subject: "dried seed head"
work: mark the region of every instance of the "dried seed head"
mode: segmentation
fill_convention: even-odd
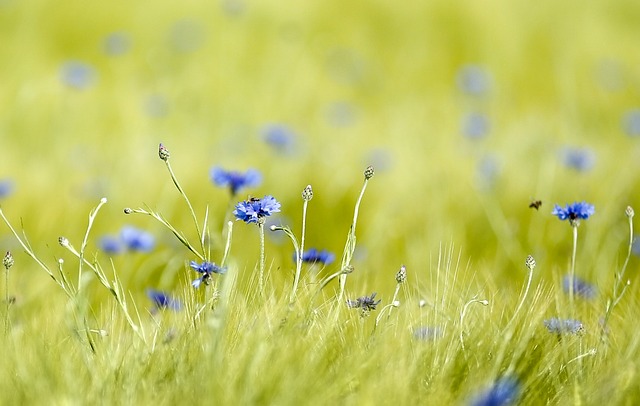
[[[158,151],[159,157],[161,160],[166,161],[169,159],[170,155],[170,154],[167,148],[161,143],[160,142]]]
[[[631,206],[627,206],[626,211],[625,209],[625,214],[630,218],[634,217],[634,211],[632,207]]]
[[[125,208],[124,210],[124,214],[128,215],[134,212],[133,211],[131,208]]]
[[[536,262],[532,255],[528,255],[525,261],[525,264],[527,268],[532,272],[536,265]]]
[[[313,191],[311,185],[307,185],[304,189],[302,193],[302,197],[304,201],[310,201],[313,197]]]
[[[395,278],[396,278],[397,283],[400,284],[406,281],[407,274],[406,271],[406,267],[403,265],[402,265],[397,273]]]
[[[14,260],[11,253],[8,251],[7,250],[6,254],[3,259],[3,264],[7,271],[13,266],[14,262]]]
[[[374,170],[373,166],[369,166],[365,169],[364,174],[364,176],[366,180],[367,180],[371,179],[374,175]]]
[[[66,237],[62,236],[58,239],[59,244],[64,247],[68,247],[69,245],[69,241]]]

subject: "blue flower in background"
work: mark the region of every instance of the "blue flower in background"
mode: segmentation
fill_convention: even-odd
[[[147,297],[152,301],[154,305],[157,310],[163,309],[180,310],[182,306],[179,301],[171,297],[167,294],[161,291],[155,290],[150,288],[146,290]]]
[[[324,265],[328,265],[335,261],[335,254],[332,253],[326,250],[319,250],[312,248],[302,253],[302,261],[310,263],[320,263]],[[293,260],[296,261],[296,255],[294,252],[293,256]]]
[[[347,300],[346,304],[350,308],[362,308],[363,313],[367,313],[371,311],[376,309],[377,305],[382,301],[380,300],[375,300],[377,293],[373,292],[370,296],[365,296],[358,298],[355,300]]]
[[[413,334],[414,338],[421,341],[435,341],[443,336],[443,331],[440,327],[422,326],[414,329]]]
[[[640,109],[633,109],[624,114],[623,119],[623,127],[626,133],[630,136],[640,136]]]
[[[582,172],[590,170],[595,166],[596,158],[595,152],[588,148],[579,148],[565,147],[560,152],[560,156],[563,163],[566,167]]]
[[[478,65],[473,65],[465,65],[461,67],[457,74],[456,81],[459,89],[465,93],[474,96],[484,96],[490,91],[492,79],[486,70],[482,67]]]
[[[265,127],[262,131],[263,138],[265,142],[278,152],[283,153],[292,153],[295,149],[296,135],[288,126],[282,125],[277,125],[273,124]]]
[[[14,188],[14,183],[12,180],[8,179],[3,179],[1,180],[0,181],[0,198],[4,198],[9,196],[13,193],[15,186]]]
[[[580,321],[572,319],[566,319],[552,318],[543,322],[548,331],[555,334],[560,335],[568,333],[569,334],[581,334],[584,330],[583,324]]]
[[[124,248],[122,243],[120,239],[116,237],[112,236],[104,236],[100,238],[98,245],[101,249],[101,250],[110,255],[118,254],[122,252]]]
[[[232,195],[235,195],[240,189],[259,186],[262,180],[260,172],[254,169],[249,169],[244,173],[236,171],[227,171],[217,166],[210,169],[210,177],[214,184],[221,187],[229,187]]]
[[[632,253],[637,256],[640,256],[640,238],[639,240],[638,236],[634,236],[632,244]]]
[[[237,220],[241,220],[247,223],[258,223],[259,219],[270,216],[272,214],[280,211],[281,204],[271,195],[267,195],[261,199],[252,198],[238,203],[233,213]]]
[[[97,76],[94,68],[86,63],[78,61],[70,61],[63,64],[60,70],[60,78],[62,82],[69,87],[81,90],[87,88],[93,84]]]
[[[556,216],[563,221],[568,219],[570,221],[571,225],[575,225],[580,219],[585,220],[594,215],[595,211],[594,206],[588,203],[584,202],[576,202],[572,204],[566,204],[564,208],[556,204],[551,214]]]
[[[110,34],[104,39],[103,44],[103,49],[106,54],[110,56],[120,56],[125,54],[130,50],[131,44],[129,37],[125,33],[121,32],[115,32]]]
[[[132,226],[125,226],[121,229],[120,238],[128,250],[132,251],[149,252],[155,247],[155,238],[150,233]]]
[[[462,122],[462,131],[463,135],[469,139],[480,139],[486,136],[489,132],[490,126],[489,118],[483,113],[475,112],[476,113],[471,113],[463,117]]]
[[[470,402],[470,405],[475,406],[505,406],[515,404],[519,398],[521,389],[520,384],[516,378],[512,377],[502,377],[496,381],[493,385]]]
[[[192,282],[192,287],[197,288],[203,283],[208,286],[211,277],[213,273],[218,274],[222,274],[226,273],[226,267],[222,267],[218,266],[214,263],[205,261],[199,264],[195,261],[191,261],[190,266],[193,270],[203,275],[200,278],[196,279]]]
[[[597,290],[595,286],[579,278],[575,277],[573,279],[573,291],[576,295],[581,297],[585,299],[593,299],[597,294]],[[568,275],[563,278],[563,290],[566,294],[570,292],[571,284],[571,277]]]

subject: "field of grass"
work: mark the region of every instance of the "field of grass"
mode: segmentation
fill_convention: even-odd
[[[631,207],[640,210],[640,3],[632,0],[555,1],[313,1],[293,2],[234,0],[168,2],[0,0],[0,210],[0,253],[10,252],[1,269],[0,404],[439,404],[443,405],[636,404],[640,398],[640,338],[633,323],[640,314],[639,246],[631,245],[636,227]],[[261,181],[235,191],[212,180],[212,169],[259,172]],[[259,214],[260,225],[234,219],[238,205],[262,205],[269,194],[281,204],[279,212]],[[335,261],[298,264],[289,229],[299,246],[304,228],[304,247],[333,252]],[[553,207],[585,201],[596,209],[579,219],[560,220]],[[192,269],[190,261],[215,263],[224,273],[203,274]],[[163,292],[172,299],[152,301],[151,291]],[[313,199],[302,199],[306,185],[312,186]],[[297,268],[301,271],[295,297],[292,292]],[[196,289],[191,283],[199,277],[209,278]],[[577,284],[562,284],[572,273]],[[138,240],[121,241],[128,232]],[[365,179],[369,165],[376,174]]]

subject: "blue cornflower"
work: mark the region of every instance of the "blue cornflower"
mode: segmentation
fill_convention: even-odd
[[[490,127],[490,122],[488,117],[484,113],[474,112],[476,113],[471,113],[463,117],[462,122],[462,131],[463,135],[469,139],[480,139],[484,137],[488,134]]]
[[[100,238],[98,245],[105,253],[112,255],[118,254],[122,252],[123,248],[122,243],[119,238],[112,236],[108,235]]]
[[[60,71],[60,77],[62,82],[69,87],[77,89],[83,89],[89,87],[95,81],[96,73],[94,68],[90,65],[86,63],[78,61],[70,61],[63,64]]]
[[[280,212],[280,204],[272,195],[267,195],[260,199],[252,198],[238,203],[233,213],[238,220],[241,220],[247,223],[258,223],[261,218],[267,217],[276,212]]]
[[[152,234],[132,226],[124,226],[120,232],[120,239],[128,250],[132,251],[149,252],[155,247],[155,239]]]
[[[0,181],[0,198],[4,198],[12,194],[14,189],[14,183],[12,180],[8,179],[3,179],[1,180]]]
[[[273,124],[265,127],[262,131],[264,141],[280,153],[290,153],[294,151],[295,147],[296,134],[288,127],[284,125],[279,125]]]
[[[592,299],[597,295],[597,290],[595,286],[579,278],[575,277],[573,279],[573,292],[578,296],[582,297],[586,299]],[[571,285],[571,277],[568,275],[563,278],[563,289],[565,293],[569,293]]]
[[[543,322],[546,328],[552,333],[559,335],[567,333],[572,334],[581,334],[584,330],[583,324],[580,321],[572,319],[566,319],[552,318]]]
[[[254,169],[249,169],[244,173],[233,171],[226,171],[220,167],[216,166],[210,170],[210,175],[211,179],[217,186],[226,187],[228,186],[232,195],[235,195],[240,189],[245,188],[258,186],[261,183],[262,179],[260,172]]]
[[[488,93],[491,87],[492,80],[489,74],[483,67],[476,65],[465,65],[458,71],[456,81],[460,90],[472,96],[482,96]]]
[[[131,45],[129,37],[125,33],[121,32],[115,32],[110,34],[104,39],[103,44],[103,48],[105,53],[110,56],[119,56],[123,55],[129,51]]]
[[[414,338],[421,341],[435,341],[443,336],[443,331],[440,327],[422,326],[414,329],[413,334]]]
[[[565,166],[569,168],[574,169],[580,172],[586,172],[594,167],[596,160],[596,156],[594,151],[588,148],[579,148],[565,147],[560,152],[560,157]]]
[[[190,261],[190,267],[195,271],[202,274],[201,278],[195,279],[192,283],[193,288],[197,288],[203,283],[208,286],[211,277],[213,273],[220,274],[226,273],[226,267],[222,267],[218,266],[214,263],[209,262],[205,261],[200,264],[195,261]]]
[[[633,137],[640,136],[640,109],[632,109],[625,113],[623,117],[623,126],[628,135]]]
[[[577,225],[580,219],[587,220],[590,216],[594,215],[595,211],[594,206],[588,203],[584,202],[576,202],[572,204],[566,204],[564,208],[556,204],[551,214],[557,216],[561,220],[569,220],[570,224],[573,226]]]
[[[502,377],[496,381],[493,385],[484,392],[479,395],[469,404],[473,406],[505,406],[513,404],[518,400],[520,393],[520,383],[515,377]]]
[[[382,301],[380,300],[375,300],[377,293],[373,292],[370,296],[364,296],[359,298],[355,300],[347,300],[347,306],[351,308],[361,308],[363,313],[367,313],[371,311],[376,309],[377,305]]]
[[[302,253],[302,261],[312,263],[320,263],[324,265],[328,265],[335,261],[335,254],[332,253],[326,250],[319,250],[312,248]],[[296,255],[294,252],[293,256],[293,260],[296,261]]]
[[[165,309],[165,308],[177,311],[181,309],[181,303],[177,300],[171,297],[167,294],[161,291],[155,290],[150,288],[146,290],[147,297],[153,302],[156,309]]]

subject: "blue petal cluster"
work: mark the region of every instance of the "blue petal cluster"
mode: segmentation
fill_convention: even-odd
[[[586,220],[595,213],[594,206],[588,203],[584,202],[576,202],[572,204],[566,204],[564,208],[556,204],[551,214],[557,216],[561,220],[567,220],[574,221],[580,219]]]
[[[248,200],[240,202],[236,205],[233,213],[236,218],[247,223],[258,223],[260,218],[267,217],[276,212],[280,212],[281,205],[272,195],[267,195],[260,199],[252,198]]]
[[[564,334],[581,334],[584,330],[582,322],[572,319],[566,319],[552,318],[543,322],[548,331],[555,334],[559,335]]]
[[[310,263],[321,263],[325,265],[328,265],[335,261],[335,254],[326,250],[319,250],[312,248],[302,253],[302,261]],[[294,252],[293,256],[293,260],[296,261],[296,255]]]
[[[595,286],[579,278],[575,277],[573,279],[573,290],[574,294],[581,297],[585,299],[593,299],[597,294],[597,290]],[[563,289],[565,293],[569,293],[571,285],[571,277],[567,275],[563,279]]]
[[[249,169],[244,173],[236,171],[227,171],[217,166],[210,169],[210,176],[213,183],[221,187],[229,187],[232,195],[235,195],[240,189],[258,186],[262,181],[262,177],[260,172],[254,169]]]
[[[192,283],[193,288],[197,288],[203,283],[207,285],[213,273],[220,274],[226,273],[226,267],[222,267],[218,266],[214,263],[205,261],[201,263],[197,263],[196,261],[190,261],[190,267],[195,271],[202,274],[201,278],[195,279]]]
[[[99,242],[99,246],[106,254],[118,254],[126,250],[137,252],[149,252],[155,247],[155,239],[153,235],[145,231],[132,226],[126,225],[121,230],[118,237],[108,235],[101,238]]]
[[[491,387],[484,392],[478,395],[470,404],[473,406],[505,406],[515,404],[520,396],[520,383],[513,377],[502,377],[495,382]]]
[[[376,309],[377,305],[382,301],[380,300],[375,300],[377,293],[375,292],[368,296],[364,296],[359,298],[355,300],[347,300],[347,306],[351,308],[361,308],[363,312],[368,312]]]
[[[264,141],[275,150],[281,153],[290,153],[294,152],[295,148],[296,135],[288,126],[284,125],[273,124],[265,127],[262,131]]]
[[[156,290],[148,288],[146,291],[147,296],[153,303],[156,309],[163,309],[180,310],[182,306],[179,301],[171,297],[167,294],[161,291]]]

